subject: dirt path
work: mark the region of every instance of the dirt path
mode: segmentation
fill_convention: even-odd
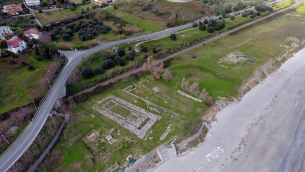
[[[222,33],[219,35],[215,36],[212,38],[202,42],[194,45],[183,50],[170,55],[165,58],[159,60],[160,62],[164,62],[164,61],[184,53],[190,50],[200,47],[205,44],[207,44],[224,37],[239,30],[246,28],[252,25],[271,17],[284,12],[297,6],[300,2],[297,3],[291,6],[280,10],[275,12],[256,20],[241,26],[235,28],[229,31]],[[145,68],[143,66],[138,68],[137,68],[124,73],[106,81],[99,84],[95,86],[88,89],[82,91],[78,93],[73,95],[74,96],[76,96],[82,93],[91,91],[98,86],[103,86],[120,79],[123,79],[130,76],[131,74],[135,74],[141,72],[145,72]]]

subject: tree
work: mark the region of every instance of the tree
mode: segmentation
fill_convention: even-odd
[[[164,70],[163,65],[163,63],[160,63],[160,65],[154,69],[152,75],[154,75],[155,78],[160,79],[161,76]]]
[[[196,97],[199,93],[199,84],[195,82],[196,83],[193,83],[190,87],[189,92],[193,93]]]
[[[200,25],[204,24],[200,21],[197,23]]]
[[[171,34],[170,36],[170,40],[171,39],[174,41],[177,39],[176,34]]]
[[[148,48],[147,47],[142,45],[141,48],[141,52],[147,53],[148,52]]]
[[[0,49],[5,48],[9,47],[8,46],[6,40],[1,40],[0,43]]]
[[[213,27],[208,27],[207,31],[210,33],[213,33],[215,30],[215,28]]]
[[[187,90],[185,91],[189,91],[190,87],[189,81],[185,81],[185,79],[184,77],[181,85],[182,89]]]
[[[83,8],[81,8],[81,14],[84,14],[85,12]]]
[[[118,49],[118,50],[117,54],[122,57],[123,56],[125,55],[125,50],[123,49]]]
[[[257,16],[261,16],[261,13],[259,12],[256,13]]]
[[[35,53],[36,55],[40,55],[39,50],[39,49],[36,44],[35,49]]]
[[[204,21],[204,24],[208,24],[209,22],[206,18]]]
[[[172,79],[172,71],[171,71],[168,69],[166,69],[163,74],[162,77],[164,80],[168,82],[168,81]]]
[[[115,67],[115,64],[113,60],[111,59],[105,59],[102,64],[102,69],[108,69],[113,67],[114,65]]]
[[[236,19],[235,18],[235,16],[233,15],[229,18],[232,20]]]
[[[90,68],[86,67],[82,72],[82,76],[84,79],[88,79],[93,77],[94,75],[93,70]]]
[[[82,4],[85,4],[86,2],[86,0],[82,0]]]
[[[199,26],[199,29],[202,30],[206,30],[206,25],[203,24]]]
[[[120,66],[124,66],[125,65],[125,61],[120,57],[119,58],[115,60],[115,63]]]
[[[198,25],[195,21],[192,26],[195,27],[199,26]]]

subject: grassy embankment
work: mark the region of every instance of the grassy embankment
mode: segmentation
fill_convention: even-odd
[[[45,87],[41,86],[40,77],[46,73],[49,66],[52,61],[45,59],[41,61],[37,61],[32,55],[27,55],[27,57],[23,56],[13,60],[17,60],[17,64],[13,65],[9,65],[8,62],[12,57],[5,58],[5,62],[0,62],[0,83],[1,87],[0,96],[0,104],[1,108],[0,110],[0,114],[18,107],[25,105],[42,96],[46,92]],[[33,66],[36,69],[33,71],[28,70],[27,67],[21,67],[19,62],[25,62],[28,64]]]
[[[82,103],[74,109],[75,117],[75,122],[65,129],[64,133],[51,154],[64,153],[55,160],[59,167],[54,171],[83,171],[90,168],[89,171],[104,170],[117,162],[121,165],[124,164],[124,159],[131,153],[135,158],[140,154],[144,154],[163,142],[159,138],[165,131],[168,124],[174,124],[174,128],[169,134],[164,141],[170,140],[174,136],[182,133],[189,120],[194,121],[194,119],[202,117],[208,107],[201,103],[192,100],[176,93],[177,89],[181,89],[181,82],[184,77],[191,83],[198,82],[201,89],[205,88],[209,91],[211,96],[216,100],[220,97],[228,97],[235,96],[242,81],[249,78],[256,67],[264,63],[271,58],[281,55],[288,49],[283,46],[289,46],[291,43],[285,42],[286,38],[292,36],[301,39],[305,38],[303,33],[305,17],[300,13],[295,12],[282,16],[264,24],[250,28],[233,35],[224,38],[182,54],[174,58],[169,68],[173,73],[173,80],[166,82],[161,79],[153,81],[146,77],[149,75],[144,75],[135,81],[130,79],[122,83],[117,87],[93,97]],[[110,94],[114,95],[143,108],[150,111],[142,100],[133,97],[120,90],[134,82],[136,83],[142,78],[150,81],[144,83],[149,89],[138,87],[133,93],[158,105],[173,111],[179,114],[180,118],[172,117],[167,114],[162,115],[162,119],[155,124],[152,129],[152,133],[147,136],[153,140],[145,140],[139,139],[134,135],[114,122],[95,111],[91,108],[97,101]],[[106,141],[101,148],[95,154],[91,154],[85,147],[81,139],[92,129],[98,130],[101,134],[106,133],[113,127],[117,128],[112,135],[119,141],[111,145]],[[219,64],[220,59],[232,52],[240,52],[256,62],[250,63],[244,61],[233,64],[226,62]],[[154,87],[160,88],[159,94],[153,94],[150,89]],[[45,160],[39,171],[47,170],[47,164]],[[95,166],[91,168],[93,161],[90,160],[90,155],[94,157]],[[189,57],[190,52],[198,57],[194,59]],[[197,108],[202,108],[201,112],[196,111]],[[164,99],[168,102],[164,104]],[[89,115],[93,113],[95,117]]]

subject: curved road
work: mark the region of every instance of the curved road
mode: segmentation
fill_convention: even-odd
[[[155,37],[172,33],[192,26],[192,23],[188,23],[188,24],[181,26],[149,34],[115,41],[102,45],[96,47],[88,50],[79,52],[80,51],[58,51],[68,57],[69,61],[63,70],[58,78],[53,85],[50,91],[43,104],[39,108],[32,122],[28,126],[19,138],[13,143],[8,151],[1,157],[0,162],[0,172],[5,172],[19,159],[32,143],[40,131],[44,124],[55,102],[60,94],[62,89],[65,85],[67,79],[70,74],[77,65],[83,58],[88,56],[103,49],[109,48],[119,44],[134,41],[145,39],[149,39]],[[263,18],[266,18],[272,16],[280,12],[282,12],[290,8],[284,9],[267,16]],[[228,35],[228,32],[222,34],[217,37],[218,38]],[[283,0],[279,0],[275,2],[285,1]],[[212,18],[217,18],[216,16]],[[260,20],[254,21],[256,22]]]

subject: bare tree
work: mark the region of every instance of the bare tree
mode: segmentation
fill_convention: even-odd
[[[190,87],[189,92],[190,92],[197,96],[199,93],[199,84],[195,82],[196,83],[193,83]]]
[[[159,63],[161,64],[153,70],[152,75],[156,76],[155,77],[155,78],[160,79],[161,76],[164,70],[163,65],[163,63]]]
[[[207,100],[208,96],[209,96],[209,92],[204,88],[201,93],[199,97],[203,99],[203,100]]]
[[[67,80],[67,84],[70,85],[75,85],[79,78],[79,73],[77,68],[76,70],[71,73]]]
[[[52,42],[52,39],[50,34],[48,33],[42,33],[42,34],[39,38],[39,42],[42,43],[47,43]]]
[[[166,69],[163,74],[162,76],[164,80],[168,81],[167,82],[172,79],[172,71],[171,71],[168,69]]]

